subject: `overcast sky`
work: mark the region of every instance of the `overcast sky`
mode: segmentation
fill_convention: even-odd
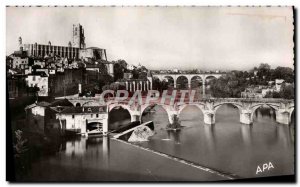
[[[195,68],[207,70],[228,70],[232,69],[247,70],[262,63],[268,63],[274,68],[278,66],[293,67],[293,15],[291,7],[282,8],[276,7],[269,8],[235,7],[106,7],[8,7],[7,11],[6,30],[7,55],[18,49],[18,36],[22,37],[24,43],[34,43],[47,44],[49,40],[54,45],[62,45],[67,46],[68,42],[72,40],[72,24],[80,23],[84,27],[87,47],[98,47],[107,49],[108,61],[123,59],[129,63],[136,65],[140,63],[151,69],[191,69]]]

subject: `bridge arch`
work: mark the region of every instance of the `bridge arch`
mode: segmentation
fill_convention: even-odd
[[[188,89],[190,86],[190,78],[188,76],[184,75],[179,75],[178,77],[177,75],[175,82],[174,83],[174,87],[176,87],[177,88],[179,84],[177,83],[179,79],[180,80],[185,80],[183,79],[187,80],[187,86],[185,82],[184,85],[185,87],[186,85]]]
[[[176,80],[174,76],[170,75],[164,75],[162,79],[162,81],[166,80],[167,78],[168,81],[168,83],[169,85],[171,80],[172,82],[170,83],[174,85],[173,86],[176,84]]]
[[[256,110],[261,107],[263,106],[267,106],[275,110],[275,112],[279,109],[280,105],[269,103],[261,103],[253,105],[250,109],[251,111],[251,119],[253,122],[253,117]]]
[[[132,115],[132,111],[129,106],[130,105],[115,103],[117,104],[111,104],[110,103],[108,112],[110,112],[117,107],[120,107],[128,111],[130,115]]]
[[[144,121],[142,120],[144,113],[145,115],[145,111],[149,108],[152,107],[156,110],[162,110],[158,113],[155,112],[154,116],[152,116],[155,120],[157,116],[155,115],[166,115],[167,118],[164,117],[160,119],[158,117],[157,119],[158,121],[163,122],[165,120],[170,121],[168,119],[170,114],[169,114],[168,110],[164,105],[156,104],[149,104],[145,105],[142,105],[141,108],[141,121]]]
[[[190,87],[191,89],[193,86],[192,87],[193,83],[195,83],[197,81],[203,85],[203,77],[199,75],[193,75],[190,77],[190,81],[189,81],[191,86]],[[198,84],[196,87],[197,89]]]
[[[131,120],[135,117],[133,113],[133,112],[128,105],[124,104],[117,103],[113,103],[108,105],[108,115],[109,129],[117,129],[121,126],[122,126],[131,122],[134,122]],[[117,110],[121,108],[122,110]],[[113,110],[116,109],[115,111]]]
[[[242,104],[233,102],[222,102],[213,106],[213,110],[215,115],[215,122],[217,123],[220,121],[226,121],[227,119],[224,120],[223,117],[229,116],[228,115],[232,117],[230,120],[235,120],[233,121],[239,122],[240,120],[241,113],[243,108],[242,109]],[[229,108],[232,107],[234,108]]]
[[[231,105],[237,108],[238,108],[239,112],[242,110],[243,106],[241,104],[233,102],[221,102],[223,103],[219,103],[213,106],[213,109],[216,113],[217,111],[221,106],[226,105]]]
[[[206,83],[207,78],[213,78],[217,79],[221,77],[221,75],[211,74],[207,74],[209,75],[204,75],[206,76],[202,77],[203,81],[205,81]]]
[[[204,110],[205,104],[203,103],[196,103],[198,104],[194,103],[196,104],[192,103],[194,104],[186,104],[180,105],[178,109],[179,109],[178,112],[179,117],[181,113],[187,106],[195,106],[201,110],[199,111],[203,112],[201,113],[204,114]]]

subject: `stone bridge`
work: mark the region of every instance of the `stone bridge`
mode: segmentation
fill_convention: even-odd
[[[137,121],[141,121],[141,117],[146,108],[150,106],[160,105],[164,108],[168,115],[169,123],[173,123],[174,115],[180,117],[181,112],[185,107],[193,105],[199,108],[202,112],[204,116],[204,123],[209,124],[214,124],[215,122],[216,111],[223,105],[230,104],[238,108],[239,113],[240,117],[240,122],[244,124],[252,124],[254,114],[257,109],[262,106],[268,106],[274,109],[276,113],[276,122],[283,124],[289,124],[291,120],[291,116],[294,109],[294,100],[276,99],[260,99],[238,98],[217,98],[213,99],[204,99],[190,103],[189,102],[181,103],[178,102],[173,105],[169,105],[157,103],[141,104],[134,104],[130,105],[126,102],[116,102],[112,101],[108,104],[108,108],[109,112],[116,107],[121,107],[127,110],[131,117],[131,122]]]
[[[142,115],[147,108],[153,106],[160,105],[167,112],[169,123],[173,123],[174,116],[178,116],[180,120],[180,115],[184,108],[191,105],[196,107],[200,109],[203,114],[204,118],[204,123],[209,124],[214,124],[217,110],[223,105],[230,104],[234,106],[238,109],[240,122],[244,124],[252,124],[254,114],[257,109],[262,106],[269,106],[275,110],[276,117],[276,121],[281,124],[290,124],[292,114],[294,110],[294,100],[279,99],[271,98],[259,98],[255,99],[251,98],[214,98],[197,100],[193,102],[174,102],[174,104],[166,104],[155,101],[149,103],[143,102],[138,104],[137,102],[129,104],[128,100],[120,101],[114,99],[106,100],[106,102],[100,100],[100,98],[67,98],[75,106],[100,106],[107,105],[108,111],[108,115],[114,108],[118,108],[120,107],[127,110],[131,117],[131,122],[137,121],[141,121]],[[103,124],[104,134],[108,133],[107,132],[108,126],[108,122]]]
[[[205,95],[205,89],[206,79],[209,77],[213,77],[218,79],[219,78],[225,74],[215,73],[207,73],[203,74],[152,74],[153,78],[157,78],[161,81],[168,78],[172,78],[174,82],[174,88],[176,88],[177,80],[180,77],[185,77],[188,81],[188,88],[191,88],[191,82],[193,78],[197,77],[201,79],[202,80],[203,88],[203,95]]]

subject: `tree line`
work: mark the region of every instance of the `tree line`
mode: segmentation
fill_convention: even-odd
[[[215,79],[210,82],[211,88],[211,92],[213,97],[241,97],[241,92],[245,91],[245,89],[251,86],[255,86],[262,85],[266,86],[269,85],[270,81],[274,81],[274,85],[276,79],[282,79],[288,84],[283,84],[279,92],[271,92],[267,93],[266,97],[280,98],[293,99],[294,97],[294,69],[287,67],[278,67],[274,69],[271,69],[270,65],[265,63],[260,63],[259,67],[255,67],[249,71],[238,71],[234,70],[218,79]]]

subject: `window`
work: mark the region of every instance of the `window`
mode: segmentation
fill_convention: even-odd
[[[99,114],[96,114],[96,118],[100,117],[99,116]]]
[[[76,118],[74,117],[76,116],[72,115],[72,119]]]
[[[91,114],[91,118],[93,118],[93,114]]]
[[[34,77],[33,75],[33,81],[37,80],[36,79],[35,75]]]

